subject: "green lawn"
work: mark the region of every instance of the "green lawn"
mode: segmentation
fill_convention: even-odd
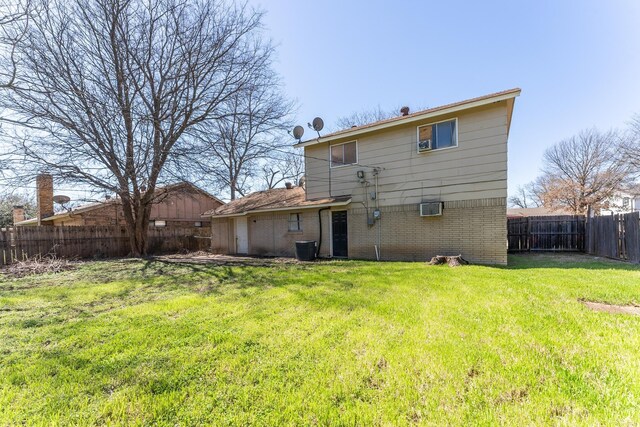
[[[587,257],[513,256],[509,268],[428,266],[418,263],[331,262],[267,267],[220,267],[130,260],[86,263],[76,271],[16,279],[0,279],[0,425],[248,425],[258,425],[551,424],[640,424],[640,316],[591,312],[580,299],[621,304],[640,304],[640,268],[620,263],[595,261]]]

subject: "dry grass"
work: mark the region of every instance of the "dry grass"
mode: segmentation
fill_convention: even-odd
[[[19,261],[15,263],[7,265],[0,269],[0,274],[2,274],[9,277],[18,278],[36,274],[51,273],[58,273],[75,269],[78,266],[79,262],[75,260],[62,259],[52,255],[45,256],[39,256],[23,261]]]

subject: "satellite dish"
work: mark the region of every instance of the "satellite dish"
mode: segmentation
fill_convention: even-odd
[[[304,133],[304,129],[303,127],[298,125],[299,126],[295,126],[293,130],[293,135],[295,139],[300,140],[302,137]]]
[[[63,205],[70,202],[71,198],[65,195],[56,195],[54,196],[53,197],[53,201],[58,204]]]
[[[323,120],[319,117],[317,117],[313,119],[312,125],[313,129],[317,132],[319,132],[323,129],[324,125],[324,124]]]

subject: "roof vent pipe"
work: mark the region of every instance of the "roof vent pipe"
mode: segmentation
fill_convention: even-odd
[[[403,116],[407,116],[408,115],[410,110],[408,106],[403,106],[400,110],[401,115]]]
[[[285,182],[285,185],[286,189],[290,189],[289,190],[293,188],[293,186],[291,182]]]

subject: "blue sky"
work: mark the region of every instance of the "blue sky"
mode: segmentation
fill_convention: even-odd
[[[297,122],[303,124],[320,115],[329,127],[341,116],[378,106],[387,109],[405,105],[415,108],[436,106],[514,87],[522,87],[522,95],[517,99],[509,142],[509,192],[537,177],[543,151],[546,147],[583,129],[594,126],[605,129],[624,126],[634,113],[640,113],[640,1],[525,1],[442,2],[420,1],[326,1],[322,2],[257,0],[253,4],[266,10],[266,32],[278,47],[276,68],[283,78],[287,94],[299,102]]]

